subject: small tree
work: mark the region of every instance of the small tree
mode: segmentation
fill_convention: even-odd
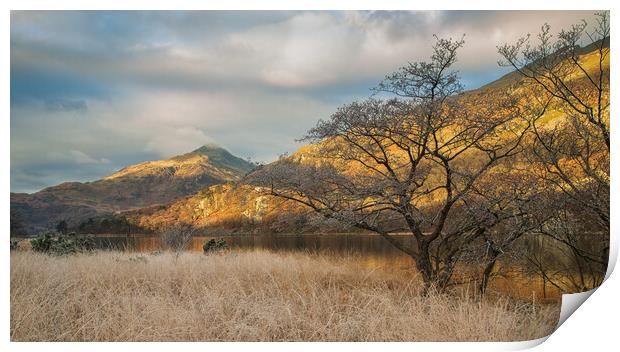
[[[182,223],[170,226],[161,230],[159,234],[162,243],[165,247],[178,255],[181,251],[186,250],[191,243],[193,237],[195,233],[195,229],[191,225]]]

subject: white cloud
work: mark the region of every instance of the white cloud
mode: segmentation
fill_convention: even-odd
[[[300,13],[282,22],[255,27],[243,32],[231,34],[227,43],[230,47],[247,53],[247,62],[258,68],[258,78],[270,85],[294,88],[332,84],[345,80],[361,80],[385,73],[386,68],[402,62],[403,57],[413,55],[415,48],[416,36],[394,40],[386,34],[387,27],[381,22],[368,22],[361,20],[362,14],[352,13],[311,12],[313,13]]]
[[[163,128],[161,132],[152,136],[147,143],[145,150],[157,152],[158,154],[168,156],[181,154],[193,150],[202,145],[213,141],[201,130],[192,126],[185,126],[181,127]]]

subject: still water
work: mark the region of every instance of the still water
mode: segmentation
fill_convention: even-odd
[[[401,271],[405,275],[415,275],[414,260],[394,247],[381,237],[376,235],[360,234],[340,234],[318,235],[314,234],[294,235],[251,235],[223,237],[231,249],[243,250],[264,249],[275,251],[303,251],[313,253],[324,253],[332,255],[338,255],[357,254],[353,258],[363,268],[384,268]],[[542,278],[524,275],[514,271],[506,275],[497,277],[489,284],[489,290],[516,298],[541,301],[556,301],[561,293],[548,285],[543,292]],[[116,235],[99,235],[95,238],[98,248],[140,252],[152,252],[165,249],[159,237],[149,236],[133,235],[129,237]],[[202,247],[205,242],[216,237],[202,236],[194,236],[188,249],[194,251],[202,251]],[[393,235],[401,242],[413,246],[413,240],[411,236],[401,235]]]

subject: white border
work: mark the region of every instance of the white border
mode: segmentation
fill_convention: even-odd
[[[2,289],[0,293],[2,318],[0,322],[0,349],[4,351],[27,351],[41,349],[52,351],[81,351],[87,348],[94,351],[107,351],[111,348],[123,350],[142,348],[154,351],[168,351],[178,349],[202,351],[206,348],[227,350],[250,349],[257,351],[287,351],[291,349],[313,351],[317,348],[333,350],[344,348],[375,352],[381,348],[409,351],[413,348],[432,351],[441,350],[478,351],[515,350],[533,347],[546,341],[535,350],[606,350],[610,346],[617,344],[618,300],[620,289],[617,274],[611,276],[592,296],[590,300],[548,338],[525,342],[505,343],[324,343],[318,344],[310,343],[117,343],[113,345],[102,343],[9,343],[9,281],[10,275],[8,246],[2,244],[0,248],[1,257]],[[421,2],[394,0],[373,1],[369,0],[346,1],[342,0],[299,0],[295,1],[273,0],[254,1],[250,0],[185,1],[181,2],[156,0],[146,1],[115,0],[99,1],[56,0],[52,2],[24,0],[20,1],[10,1],[2,2],[8,5],[0,17],[2,25],[3,71],[3,83],[0,89],[4,98],[3,111],[3,126],[0,130],[0,141],[3,147],[0,162],[3,167],[1,189],[7,199],[10,191],[10,158],[10,55],[10,10],[59,9],[122,9],[126,10],[143,9],[242,9],[255,10],[284,9],[288,10],[363,9],[469,10],[478,9],[519,10],[566,10],[611,9],[612,51],[611,58],[615,63],[617,55],[613,41],[618,35],[615,26],[615,2],[596,0],[571,2],[523,0],[517,2],[437,0],[430,2]],[[612,220],[611,235],[610,263],[609,276],[617,260],[618,238],[616,221]],[[0,216],[3,224],[5,240],[8,240],[9,220],[9,199],[0,204]],[[617,199],[620,189],[618,182],[613,182],[612,187],[612,219],[617,215]],[[612,179],[616,180],[617,166],[612,156]],[[620,155],[615,139],[612,143],[612,155]],[[618,82],[617,70],[611,70],[612,82]],[[616,102],[616,91],[612,89],[612,100]],[[612,134],[615,129],[615,122],[612,122]],[[570,297],[581,303],[579,297]]]

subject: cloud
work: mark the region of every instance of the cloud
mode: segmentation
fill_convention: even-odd
[[[52,151],[45,153],[47,160],[60,163],[75,164],[109,164],[110,160],[106,158],[95,158],[79,150],[69,150],[68,152]]]
[[[210,90],[194,91],[159,90],[132,94],[121,101],[117,101],[113,107],[109,104],[92,103],[92,113],[98,123],[100,133],[117,136],[134,141],[144,141],[144,151],[153,152],[163,158],[190,151],[205,143],[216,143],[224,146],[234,153],[244,157],[250,156],[255,159],[270,161],[280,152],[293,151],[297,145],[294,140],[299,137],[321,117],[326,116],[333,109],[333,105],[308,96],[289,92],[276,94],[259,90],[245,90],[242,97],[238,97],[239,92],[234,90],[225,90],[214,92]],[[116,110],[124,111],[122,115],[116,113]]]
[[[70,150],[69,155],[72,159],[74,161],[78,164],[97,164],[101,163],[103,164],[107,164],[110,162],[109,159],[103,158],[96,159],[81,151],[77,150]]]
[[[56,99],[50,99],[45,101],[46,108],[49,112],[66,111],[70,111],[85,112],[87,109],[86,101],[82,100],[78,100]]]
[[[383,20],[376,19],[370,15],[351,12],[340,13],[324,12],[307,12],[298,14],[282,22],[258,26],[243,32],[231,34],[226,43],[228,47],[244,53],[250,58],[252,66],[259,67],[257,78],[269,85],[291,88],[328,85],[343,81],[361,80],[382,75],[402,61],[402,57],[409,57],[414,54],[416,44],[421,38],[414,37],[394,36]]]
[[[337,106],[353,100],[368,97],[370,91],[385,75],[410,61],[426,60],[431,52],[432,35],[459,38],[465,33],[466,44],[459,54],[458,68],[467,87],[473,88],[497,78],[507,71],[498,68],[496,45],[511,41],[528,32],[534,33],[547,21],[557,30],[592,16],[591,12],[505,11],[390,12],[354,11],[258,11],[133,12],[79,11],[11,11],[11,189],[30,191],[66,180],[90,180],[99,178],[129,164],[188,152],[205,143],[218,143],[237,155],[267,162],[286,152],[292,152],[300,145],[294,141],[321,118],[326,118]]]
[[[528,32],[535,32],[546,21],[558,29],[592,16],[591,12],[523,11],[486,12],[482,11],[414,12],[405,11],[353,12],[318,11],[300,12],[213,12],[209,11],[173,13],[159,12],[18,12],[12,12],[11,45],[12,70],[26,67],[55,73],[61,76],[80,77],[86,82],[125,86],[130,85],[171,86],[201,89],[241,82],[253,85],[269,85],[294,88],[339,84],[344,80],[358,81],[382,76],[408,61],[426,59],[431,51],[432,35],[460,38],[465,33],[467,44],[460,54],[460,66],[462,70],[494,67],[497,60],[496,45],[513,40]]]
[[[146,148],[147,151],[153,151],[161,155],[174,155],[190,151],[195,149],[199,146],[213,141],[203,131],[193,126],[182,126],[180,127],[175,127],[164,130],[164,133],[153,136],[147,143]]]

